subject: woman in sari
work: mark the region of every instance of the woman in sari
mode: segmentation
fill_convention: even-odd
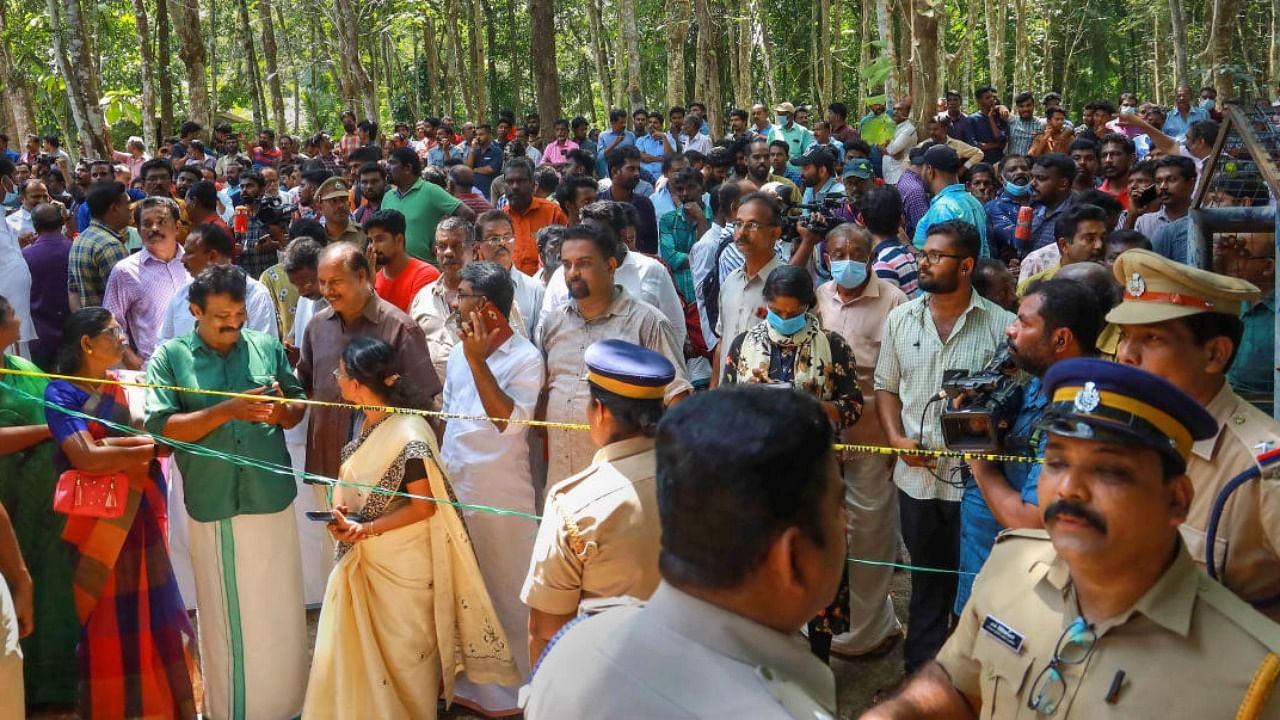
[[[365,409],[362,434],[343,449],[339,483],[333,490],[334,521],[327,526],[338,543],[338,559],[329,580],[319,623],[303,717],[308,718],[436,718],[437,697],[452,701],[457,674],[464,673],[471,681],[514,685],[520,682],[510,647],[494,610],[458,512],[452,505],[399,496],[394,493],[455,500],[440,464],[434,433],[421,416]],[[344,400],[367,406],[414,406],[398,373],[396,352],[384,341],[355,336],[345,348],[336,375]]]
[[[824,331],[812,310],[817,300],[812,280],[806,268],[788,265],[775,268],[767,278],[762,292],[767,305],[767,318],[733,340],[726,358],[725,383],[761,383],[781,388],[791,388],[812,396],[820,401],[837,433],[856,422],[861,415],[862,397],[857,381],[854,356],[846,340],[837,333]],[[832,637],[849,630],[847,565],[835,600],[808,624],[811,651],[824,661],[828,661]]]
[[[45,390],[45,400],[65,410],[46,408],[47,421],[58,449],[54,459],[55,474],[74,469],[86,473],[124,473],[130,482],[122,516],[113,518],[68,514],[62,538],[70,544],[74,604],[82,627],[79,648],[80,712],[82,718],[194,718],[192,631],[169,559],[166,542],[166,487],[155,456],[158,447],[150,437],[118,432],[99,421],[141,427],[140,419],[131,417],[121,387],[100,382],[124,355],[123,333],[109,311],[97,306],[77,310],[67,321],[55,359],[56,371],[84,379],[51,381]]]
[[[48,383],[45,378],[0,375],[0,501],[12,519],[17,540],[32,580],[33,596],[19,599],[19,605],[29,601],[34,609],[34,631],[22,640],[26,703],[28,708],[56,710],[73,708],[77,697],[77,681],[67,669],[75,666],[75,650],[79,635],[79,624],[71,593],[71,564],[61,537],[66,518],[52,510],[56,477],[53,466],[54,445],[41,401]],[[8,300],[0,296],[0,349],[9,347],[18,339],[19,321]],[[5,369],[41,372],[37,366],[19,356],[3,354]]]

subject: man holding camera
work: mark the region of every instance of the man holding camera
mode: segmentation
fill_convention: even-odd
[[[891,447],[913,451],[942,449],[940,388],[945,370],[960,369],[976,371],[986,366],[1015,316],[974,292],[971,281],[982,246],[978,228],[961,220],[951,220],[930,226],[919,265],[919,285],[927,294],[890,311],[874,376],[876,411]],[[963,486],[953,474],[958,464],[952,459],[904,454],[894,467],[894,481],[898,488],[902,535],[914,564],[933,568],[956,569],[959,563],[960,508]],[[949,573],[913,572],[907,639],[903,647],[906,670],[910,674],[932,658],[947,637],[957,578]]]
[[[240,190],[241,204],[236,208],[235,237],[239,253],[235,261],[251,278],[258,279],[264,270],[278,263],[278,251],[281,246],[280,242],[267,232],[267,224],[261,213],[266,183],[260,171],[252,170],[243,173],[240,178]]]
[[[1022,297],[1016,317],[1006,330],[1012,363],[1027,376],[1018,394],[1021,404],[999,451],[1006,454],[1043,458],[1045,434],[1035,428],[1048,401],[1041,391],[1041,380],[1050,367],[1062,360],[1096,354],[1096,339],[1103,326],[1103,310],[1087,285],[1073,280],[1047,280],[1033,283]],[[1013,462],[997,463],[981,459],[969,460],[971,476],[967,478],[960,510],[960,571],[954,614],[960,616],[973,586],[973,577],[987,561],[999,532],[1005,529],[1036,529],[1044,526],[1037,498],[1041,466],[1035,462]]]

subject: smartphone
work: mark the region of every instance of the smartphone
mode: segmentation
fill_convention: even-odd
[[[1152,185],[1138,195],[1136,199],[1139,206],[1144,206],[1148,205],[1155,200],[1158,192],[1157,188],[1153,185]]]
[[[320,522],[336,522],[336,516],[334,512],[329,509],[324,511],[306,511],[305,514],[308,520]],[[358,513],[350,513],[345,516],[348,521],[360,523],[365,521],[363,515]]]

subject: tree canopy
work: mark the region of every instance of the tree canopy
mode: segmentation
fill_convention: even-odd
[[[187,117],[206,123],[220,118],[293,133],[336,128],[343,108],[383,122],[442,115],[490,120],[502,109],[580,114],[600,124],[608,107],[662,107],[699,100],[708,105],[713,126],[722,122],[729,108],[784,100],[820,105],[840,100],[859,112],[869,97],[912,95],[919,105],[953,86],[970,102],[975,86],[993,84],[1006,104],[1017,91],[1062,92],[1067,108],[1132,91],[1144,100],[1170,104],[1176,84],[1214,85],[1221,96],[1269,97],[1280,75],[1280,0],[1113,0],[644,0],[300,0],[291,4],[275,0],[0,0],[0,77],[4,78],[0,124],[11,134],[58,131],[72,146],[98,147],[103,122],[117,147],[131,133],[162,141]]]

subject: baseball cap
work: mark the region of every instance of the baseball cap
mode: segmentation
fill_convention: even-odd
[[[777,113],[794,114],[795,110],[794,105],[789,102],[783,102],[774,107],[774,112]]]
[[[922,159],[922,164],[946,172],[957,172],[962,165],[956,151],[946,145],[940,144],[931,147],[926,151]]]
[[[869,160],[864,158],[854,158],[845,164],[841,178],[855,177],[860,179],[869,180],[874,177],[874,173],[873,168]]]

